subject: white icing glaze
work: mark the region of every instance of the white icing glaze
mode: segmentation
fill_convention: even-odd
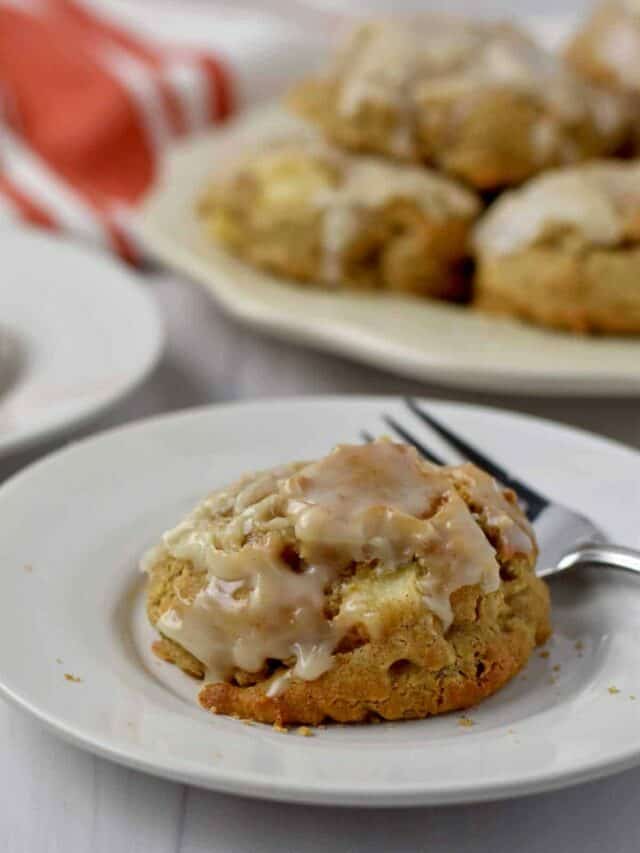
[[[292,670],[289,669],[274,678],[269,687],[266,694],[270,698],[279,696],[285,691],[292,679]]]
[[[478,211],[479,204],[475,195],[455,181],[443,176],[431,169],[391,163],[372,157],[354,157],[345,159],[342,180],[333,187],[322,188],[314,194],[313,203],[326,210],[337,208],[377,208],[396,198],[410,199],[416,202],[424,212],[437,219],[452,217],[470,218]]]
[[[530,554],[534,537],[533,529],[518,505],[516,496],[511,492],[505,492],[490,475],[470,463],[448,468],[449,475],[464,488],[473,508],[480,516],[485,524],[495,536],[502,559],[509,560],[517,553]]]
[[[266,546],[245,548],[232,554],[211,550],[207,560],[209,582],[192,604],[176,614],[172,611],[161,616],[157,627],[166,635],[175,639],[206,665],[208,680],[226,680],[236,667],[251,672],[259,671],[269,657],[285,661],[294,654],[297,660],[293,673],[303,678],[314,679],[329,667],[335,639],[330,625],[323,615],[324,589],[331,576],[323,567],[312,566],[299,575],[285,567],[280,557],[280,544],[276,538]],[[183,547],[175,548],[171,553],[180,558],[196,553],[190,547],[187,534]]]
[[[542,49],[523,33],[508,25],[476,22],[435,13],[410,18],[368,23],[355,30],[329,75],[339,83],[338,109],[345,117],[354,116],[366,103],[391,108],[394,118],[394,139],[400,140],[396,153],[407,157],[413,153],[417,110],[420,105],[455,100],[457,109],[464,111],[466,102],[484,89],[502,86],[530,94],[547,107],[548,115],[557,123],[571,124],[590,116],[604,132],[616,129],[624,119],[622,104],[608,95],[597,94],[554,55]]]
[[[312,519],[319,513],[331,517],[339,536],[348,529],[351,519],[374,508],[382,507],[419,517],[429,510],[431,502],[446,489],[446,479],[440,468],[420,460],[416,452],[406,446],[388,441],[379,441],[368,445],[341,445],[326,457],[307,466],[287,481],[285,489],[296,517],[296,529],[313,527]]]
[[[326,145],[316,136],[297,138],[274,142],[257,156],[240,165],[238,173],[254,175],[261,183],[261,201],[280,209],[289,207],[286,215],[291,215],[297,204],[310,205],[322,214],[323,281],[335,285],[342,281],[342,254],[371,213],[398,199],[413,201],[430,219],[441,221],[450,218],[472,220],[480,211],[480,202],[475,194],[457,182],[430,169],[388,162],[381,158],[353,156]],[[311,168],[314,163],[326,166],[325,171]]]
[[[346,247],[357,234],[361,219],[360,213],[351,205],[346,204],[329,207],[325,207],[323,220],[322,241],[322,278],[327,284],[339,285],[342,280],[343,253]]]
[[[370,562],[376,559],[382,567],[395,568],[430,546],[434,534],[426,519],[436,499],[448,491],[451,485],[439,468],[425,465],[412,449],[390,442],[378,442],[372,445],[338,447],[332,454],[302,470],[287,483],[285,489],[289,497],[288,509],[294,520],[295,535],[300,543],[300,554],[309,564],[325,563],[327,550],[335,567],[340,568],[352,562]]]
[[[439,617],[446,631],[452,620],[450,595],[462,586],[478,583],[484,592],[496,591],[501,580],[495,552],[453,484],[458,480],[495,531],[500,554],[533,553],[532,533],[515,508],[487,475],[470,466],[440,468],[423,461],[412,447],[380,440],[369,445],[339,446],[325,458],[311,464],[295,463],[249,478],[204,500],[180,525],[165,534],[161,543],[143,562],[147,572],[166,555],[191,562],[196,569],[207,574],[205,584],[193,601],[180,600],[160,617],[157,628],[205,663],[207,680],[231,679],[235,669],[258,673],[270,658],[285,662],[291,667],[272,681],[269,695],[278,695],[293,677],[313,681],[331,667],[335,649],[351,628],[361,624],[375,634],[379,614],[352,579],[335,619],[326,617],[327,587],[354,563],[369,565],[371,573],[399,573],[405,565],[420,567],[419,587],[426,611]],[[297,566],[288,561],[287,548],[295,541]]]
[[[494,551],[462,500],[456,493],[452,493],[446,502],[433,518],[432,523],[439,543],[423,558],[429,572],[420,579],[420,588],[426,604],[441,620],[446,628],[452,623],[453,615],[450,598],[452,593],[464,586],[478,584],[485,594],[498,590],[500,583],[500,574]]]
[[[550,171],[530,181],[522,188],[506,193],[497,200],[479,221],[474,229],[473,242],[478,252],[484,256],[508,254],[533,245],[553,230],[563,228],[573,230],[589,245],[612,246],[635,235],[630,230],[640,209],[640,164],[608,161],[596,164]]]
[[[371,157],[346,158],[341,181],[333,187],[322,188],[313,195],[312,203],[323,211],[323,224],[324,276],[327,281],[336,283],[341,280],[342,253],[357,232],[368,213],[396,199],[407,199],[416,203],[427,216],[436,220],[449,218],[472,219],[479,212],[479,202],[473,194],[455,182],[428,169],[390,163]]]
[[[611,7],[608,17],[600,17],[601,26],[597,31],[597,37],[594,42],[594,46],[597,57],[602,63],[613,71],[623,85],[636,90],[640,85],[640,7],[631,12],[627,9]]]

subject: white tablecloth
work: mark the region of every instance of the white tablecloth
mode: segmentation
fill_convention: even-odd
[[[36,722],[0,701],[0,853],[175,853],[258,851],[266,853],[401,853],[421,850],[538,853],[637,853],[640,834],[640,769],[569,790],[514,801],[474,806],[389,811],[341,810],[262,803],[202,791],[145,776],[84,753],[41,731]],[[163,411],[231,399],[318,393],[411,393],[490,403],[556,419],[587,428],[640,447],[640,406],[636,400],[574,400],[502,397],[450,391],[402,379],[337,358],[269,339],[228,320],[198,286],[164,275],[148,281],[163,307],[168,329],[168,349],[157,371],[131,398],[83,433]],[[41,449],[0,461],[0,481],[45,451]]]

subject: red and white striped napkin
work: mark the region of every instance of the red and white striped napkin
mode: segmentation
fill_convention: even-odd
[[[133,263],[141,260],[133,225],[135,207],[160,170],[164,152],[173,141],[227,119],[240,105],[272,94],[323,50],[335,21],[300,4],[283,0],[253,6],[229,2],[191,3],[120,0],[0,0],[0,222],[18,220],[72,233],[118,252]]]

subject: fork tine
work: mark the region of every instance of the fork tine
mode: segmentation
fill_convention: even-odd
[[[391,429],[405,441],[415,447],[421,455],[436,465],[443,465],[447,463],[430,450],[403,427],[394,420],[391,416],[383,415],[383,419]]]
[[[431,415],[420,408],[412,398],[406,398],[405,403],[412,412],[466,458],[485,470],[496,478],[504,482],[509,476],[507,471],[467,442],[458,436]]]
[[[513,489],[526,504],[526,514],[531,522],[549,505],[550,501],[532,488],[511,475],[501,466],[454,433],[448,428],[418,406],[412,398],[406,398],[405,403],[412,412],[466,458],[485,470],[504,485]]]
[[[361,439],[362,439],[364,443],[372,443],[374,440],[373,436],[366,430],[361,430],[360,433]]]

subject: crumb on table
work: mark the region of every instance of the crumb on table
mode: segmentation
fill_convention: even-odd
[[[64,677],[67,681],[75,683],[79,683],[82,682],[82,678],[81,678],[70,673],[64,673]]]
[[[610,695],[615,695],[621,692],[619,689],[613,685],[612,685],[608,687],[608,691]]]
[[[550,652],[546,650],[544,650],[539,653],[539,657],[543,659],[546,659],[550,657]]]
[[[284,734],[288,733],[289,729],[286,727],[277,722],[273,722],[273,729],[278,732]]]
[[[577,640],[574,645],[574,648],[579,651],[583,650],[584,646],[583,642],[581,640]]]
[[[553,672],[560,672],[561,668],[561,664],[557,664],[552,667]]]
[[[313,737],[313,732],[309,727],[305,726],[301,726],[296,729],[296,733],[301,736],[306,737]]]
[[[458,721],[458,726],[465,728],[470,728],[475,725],[474,721],[470,718],[465,715],[460,717]]]

